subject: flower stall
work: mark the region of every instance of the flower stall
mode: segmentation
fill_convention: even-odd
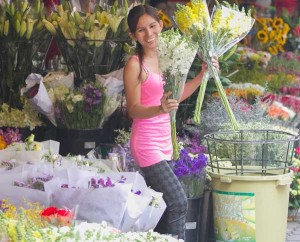
[[[125,102],[123,95],[122,69],[134,46],[129,37],[126,19],[128,10],[140,1],[98,1],[84,11],[74,5],[75,1],[58,1],[61,4],[48,6],[45,14],[43,1],[0,1],[0,82],[0,241],[14,240],[42,240],[126,241],[179,241],[171,236],[159,234],[153,231],[165,208],[163,194],[148,188],[130,152],[130,129],[123,123]],[[213,209],[212,195],[216,189],[212,187],[212,169],[230,171],[233,167],[234,151],[237,157],[241,155],[234,145],[227,149],[221,146],[216,147],[219,153],[214,155],[202,137],[221,131],[231,133],[233,128],[238,128],[245,141],[256,137],[242,130],[271,130],[275,133],[299,135],[300,121],[299,15],[295,10],[291,16],[277,0],[274,5],[281,8],[259,9],[246,4],[250,1],[236,1],[238,5],[221,2],[212,7],[209,1],[193,0],[187,4],[175,0],[167,4],[173,8],[174,20],[180,30],[167,29],[158,37],[159,64],[166,83],[165,90],[172,90],[174,98],[179,99],[182,85],[192,79],[200,71],[203,60],[209,62],[209,69],[201,86],[193,95],[182,103],[176,113],[171,114],[174,158],[169,164],[182,184],[189,201],[186,229],[186,242],[206,242],[215,240],[214,229],[211,223],[214,213],[221,214],[223,194],[217,193],[217,203]],[[294,171],[289,194],[289,214],[283,214],[279,220],[284,224],[283,218],[299,209],[299,141],[296,141],[294,158],[284,163],[287,172]],[[226,232],[222,227],[216,236],[231,240],[237,236],[236,230],[229,226]],[[50,50],[49,42],[56,40],[59,56],[49,60],[45,57]],[[284,157],[285,151],[278,146],[267,149],[270,159],[280,152],[280,158]],[[247,219],[251,233],[261,225],[252,223],[253,213],[249,210]],[[220,66],[219,73],[212,66],[210,60],[213,55],[218,55]],[[261,150],[249,146],[242,154],[253,158],[254,153]],[[52,134],[40,134],[36,131],[44,125]],[[253,205],[253,197],[247,196],[248,206]],[[290,215],[287,219],[299,219]],[[171,55],[178,56],[169,61]],[[288,152],[295,146],[290,145]],[[219,218],[217,226],[221,227]]]

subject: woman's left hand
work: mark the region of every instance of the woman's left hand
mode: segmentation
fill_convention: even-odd
[[[219,68],[220,68],[218,60],[218,57],[217,56],[213,56],[212,59],[212,64],[217,71],[219,72]],[[202,66],[202,71],[206,71],[208,67],[208,64],[207,63],[203,63]]]

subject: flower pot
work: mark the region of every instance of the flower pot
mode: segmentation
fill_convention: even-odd
[[[288,211],[288,216],[287,221],[292,222],[297,220],[297,216],[298,214],[299,208],[289,208]]]

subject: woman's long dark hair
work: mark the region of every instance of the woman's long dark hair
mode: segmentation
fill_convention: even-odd
[[[133,7],[129,12],[127,19],[127,23],[130,31],[134,35],[137,29],[137,25],[140,18],[142,16],[145,14],[147,14],[152,17],[158,22],[160,21],[160,19],[158,15],[158,10],[155,8],[151,6],[147,5],[140,5]],[[141,76],[142,69],[143,53],[144,55],[142,46],[138,41],[136,44],[136,54],[137,54],[139,58],[140,68],[140,74]]]

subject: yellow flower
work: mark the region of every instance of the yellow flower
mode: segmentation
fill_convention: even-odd
[[[279,17],[275,17],[272,24],[273,26],[273,27],[277,28],[282,26],[283,24],[283,19]]]
[[[284,49],[282,45],[277,45],[277,49],[281,52],[284,52]]]
[[[175,18],[178,28],[183,32],[187,34],[192,33],[196,30],[197,31],[202,31],[204,27],[205,28],[209,28],[210,18],[207,6],[205,1],[201,0],[192,0],[190,4],[188,5],[181,5],[177,11],[175,13]]]
[[[269,48],[267,50],[273,55],[277,55],[278,54],[278,50],[276,46],[272,45],[274,46],[267,47]]]
[[[163,22],[164,29],[165,28],[171,28],[173,26],[172,22],[169,18],[163,11],[159,11],[158,15]]]
[[[33,151],[38,151],[42,149],[42,144],[38,142],[34,142],[33,147]]]
[[[269,38],[272,39],[276,36],[276,31],[275,30],[271,30],[269,34]]]
[[[263,44],[268,42],[268,37],[267,33],[263,30],[261,30],[257,32],[257,37],[259,41],[260,39],[261,44],[262,42]]]

